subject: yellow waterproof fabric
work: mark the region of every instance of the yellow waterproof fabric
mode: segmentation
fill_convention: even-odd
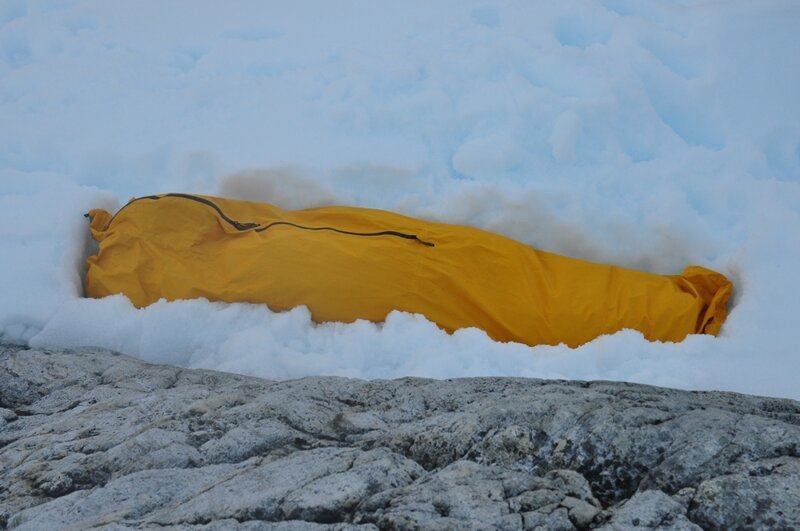
[[[627,328],[641,331],[649,340],[680,341],[692,333],[717,334],[726,317],[726,304],[733,286],[722,274],[692,265],[680,275],[659,275],[569,258],[535,249],[507,238],[470,227],[429,222],[379,210],[347,207],[327,207],[287,212],[269,204],[181,194],[167,194],[134,199],[114,216],[103,210],[90,211],[92,236],[99,242],[99,253],[89,258],[85,293],[94,298],[122,292],[139,308],[163,298],[171,300],[203,297],[215,301],[264,303],[277,312],[306,304],[316,322],[364,319],[381,322],[393,309],[422,314],[448,331],[474,326],[484,330],[495,340],[520,342],[530,345],[563,343],[575,347],[601,335]]]

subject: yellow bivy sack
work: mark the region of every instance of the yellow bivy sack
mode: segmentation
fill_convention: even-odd
[[[349,207],[324,207],[289,212],[269,204],[184,194],[164,194],[133,199],[113,216],[100,208],[90,212],[92,236],[99,242],[99,252],[89,258],[85,287],[89,298],[122,293],[138,308],[163,300],[203,298],[213,301],[262,303],[277,312],[305,304],[316,322],[367,320],[381,323],[393,309],[423,315],[448,332],[467,327],[481,328],[494,340],[532,345],[565,343],[573,348],[602,335],[625,329],[639,330],[648,340],[679,341],[694,333],[717,334],[726,317],[726,305],[733,286],[719,273],[697,266],[687,267],[681,275],[661,275],[583,261],[538,250],[508,238],[470,227],[430,222],[380,210]]]

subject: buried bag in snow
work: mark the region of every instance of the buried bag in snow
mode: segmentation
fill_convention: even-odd
[[[92,236],[99,242],[99,253],[89,258],[85,292],[90,298],[122,293],[140,308],[163,298],[171,300],[203,297],[213,301],[263,303],[276,312],[306,304],[316,322],[364,319],[380,322],[393,310],[422,314],[449,332],[466,327],[478,327],[498,341],[577,346],[601,335],[627,328],[638,330],[649,340],[678,341],[693,333],[717,334],[726,317],[726,305],[733,286],[723,275],[699,266],[688,266],[681,275],[660,275],[579,260],[541,251],[502,236],[469,227],[429,222],[385,211],[350,207],[327,207],[287,212],[269,204],[183,194],[169,194],[135,198],[113,216],[101,209],[90,211]]]

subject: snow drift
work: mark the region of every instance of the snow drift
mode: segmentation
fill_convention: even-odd
[[[491,2],[395,3],[305,3],[272,6],[244,1],[223,9],[216,2],[109,4],[90,1],[3,2],[0,18],[0,339],[37,345],[95,345],[111,347],[150,360],[284,378],[316,373],[365,377],[499,375],[620,379],[686,388],[713,388],[798,398],[800,285],[800,69],[799,8],[793,1],[669,3],[586,0],[549,4]],[[603,337],[578,349],[494,343],[476,329],[448,335],[418,316],[396,313],[385,324],[313,325],[303,307],[276,315],[261,307],[192,301],[161,303],[139,311],[119,296],[97,301],[82,299],[83,260],[91,249],[83,213],[94,207],[115,210],[131,196],[162,192],[187,192],[272,201],[288,209],[337,203],[388,209],[432,220],[465,224],[497,232],[551,252],[660,273],[676,273],[689,262],[719,270],[734,281],[736,296],[720,338],[693,336],[681,343],[650,343],[631,331]]]

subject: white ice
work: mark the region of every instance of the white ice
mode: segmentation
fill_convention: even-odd
[[[793,0],[729,1],[570,0],[561,2],[449,1],[437,2],[282,2],[3,0],[0,4],[0,341],[46,346],[100,345],[153,361],[281,378],[325,373],[368,378],[499,375],[624,380],[693,389],[715,389],[800,398],[800,97],[800,4]],[[96,206],[113,211],[131,197],[161,192],[193,192],[269,201],[291,209],[332,203],[369,206],[492,230],[549,251],[661,273],[676,273],[689,263],[715,268],[736,284],[731,313],[720,337],[694,336],[679,344],[650,343],[631,330],[604,337],[577,349],[499,344],[473,328],[448,335],[422,317],[394,312],[385,323],[313,324],[305,307],[279,314],[260,306],[189,301],[162,302],[137,311],[121,295],[102,300],[82,299],[81,277],[91,245],[83,213]]]

